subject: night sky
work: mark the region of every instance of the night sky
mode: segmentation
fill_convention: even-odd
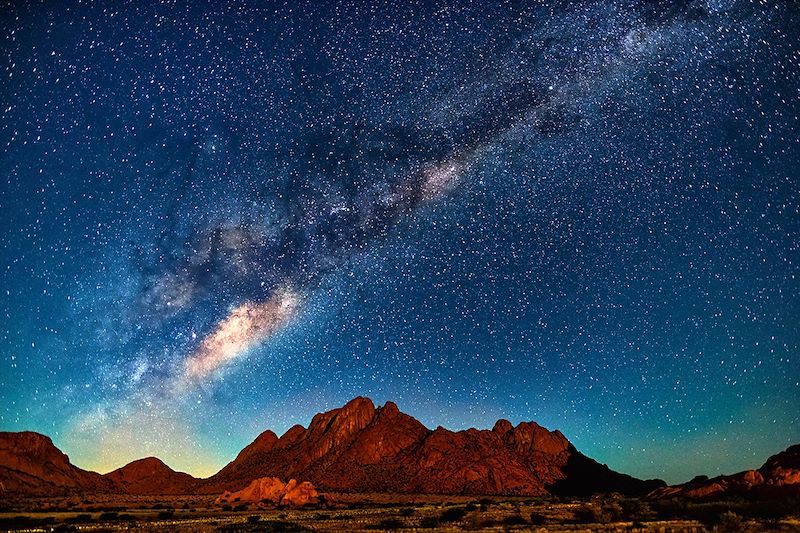
[[[672,481],[751,468],[800,438],[800,6],[791,1],[447,2],[336,3],[204,2],[7,2],[0,10],[0,214],[1,220],[0,429],[45,432],[79,466],[104,472],[150,454],[197,476],[215,472],[265,428],[281,432],[357,395],[396,403],[429,427],[491,427],[496,419],[533,420],[564,433],[580,450],[622,472]]]

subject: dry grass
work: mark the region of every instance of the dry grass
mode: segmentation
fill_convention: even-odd
[[[215,505],[212,496],[138,497],[106,495],[97,496],[18,500],[6,503],[0,515],[0,530],[35,529],[46,531],[107,531],[124,530],[147,531],[249,532],[254,531],[540,531],[675,532],[732,531],[800,531],[800,521],[790,513],[770,518],[753,515],[758,509],[748,508],[739,502],[719,502],[702,506],[667,506],[667,511],[638,500],[616,497],[575,500],[424,495],[364,494],[335,494],[336,504],[330,508],[267,509],[252,504],[235,507]]]

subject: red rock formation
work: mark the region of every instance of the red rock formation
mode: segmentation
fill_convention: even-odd
[[[0,432],[0,493],[10,494],[44,495],[56,495],[74,492],[114,492],[114,484],[97,473],[83,470],[71,464],[67,455],[62,452],[54,445],[49,437],[33,432]]]
[[[308,428],[294,426],[279,438],[272,431],[265,431],[239,453],[237,458],[209,479],[197,480],[186,474],[175,472],[154,457],[136,461],[105,476],[77,469],[46,437],[32,433],[0,434],[0,488],[16,493],[121,492],[136,494],[218,493],[243,489],[259,478],[305,479],[328,491],[475,494],[537,495],[548,493],[578,495],[615,491],[630,494],[647,493],[664,483],[657,480],[646,482],[613,471],[578,452],[560,432],[548,430],[530,421],[514,426],[508,420],[499,420],[492,430],[468,430],[454,432],[441,427],[431,431],[390,402],[377,409],[368,398],[357,398],[340,408],[314,416]],[[780,471],[783,480],[792,480],[795,473]],[[300,484],[297,489],[303,498],[308,486]],[[783,465],[770,465],[771,472]]]
[[[769,458],[759,470],[759,473],[764,477],[766,485],[779,486],[795,485],[800,484],[800,444],[790,447],[786,450],[775,455]]]
[[[644,482],[612,471],[577,452],[560,432],[548,430],[534,423],[522,423],[515,427],[506,420],[498,421],[493,430],[470,430],[455,432],[439,427],[432,432],[414,418],[402,413],[392,401],[377,409],[368,398],[356,398],[343,407],[315,416],[307,429],[296,425],[269,446],[256,446],[261,436],[233,461],[218,473],[199,485],[198,490],[211,493],[243,488],[255,479],[265,475],[281,478],[308,479],[318,486],[330,491],[542,495],[551,490],[560,493],[590,494],[596,490],[612,490],[629,493],[647,492],[664,482]]]
[[[686,484],[659,488],[648,496],[654,499],[675,497],[679,496],[694,499],[715,499],[739,496],[773,498],[782,498],[788,496],[800,496],[800,445],[794,445],[768,459],[762,467],[757,470],[748,470],[733,475],[721,476],[710,479],[705,476],[699,476]]]
[[[216,499],[214,503],[223,504],[242,502],[255,502],[276,505],[294,506],[315,505],[321,503],[322,498],[310,482],[297,482],[294,478],[285,484],[277,478],[265,477],[253,480],[247,487],[239,491],[233,492],[227,491]]]
[[[114,483],[118,491],[131,494],[151,495],[172,494],[188,494],[190,490],[199,480],[186,473],[176,472],[157,458],[151,457],[132,462],[105,475],[106,478]]]

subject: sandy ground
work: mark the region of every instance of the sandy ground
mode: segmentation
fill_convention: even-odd
[[[133,497],[113,495],[15,500],[2,502],[0,530],[47,531],[193,531],[201,532],[382,531],[641,531],[665,533],[669,532],[738,531],[800,531],[800,520],[792,514],[768,518],[753,516],[762,508],[743,507],[741,503],[721,503],[690,507],[686,511],[689,516],[664,518],[665,510],[637,500],[618,498],[567,501],[555,499],[502,498],[464,496],[370,494],[334,494],[335,506],[327,508],[278,509],[252,504],[241,504],[235,507],[215,505],[212,496]]]

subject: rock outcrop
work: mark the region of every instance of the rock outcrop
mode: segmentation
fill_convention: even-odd
[[[299,482],[292,478],[287,484],[278,479],[270,477],[262,477],[254,480],[242,490],[234,492],[226,491],[214,501],[218,504],[232,504],[242,502],[255,502],[270,505],[276,505],[297,507],[309,505],[317,505],[324,502],[325,498],[318,493],[313,484],[306,482]]]
[[[77,492],[114,492],[114,483],[99,474],[81,469],[71,464],[67,455],[57,448],[49,437],[33,432],[0,432],[0,493],[20,495],[59,495]]]
[[[549,493],[584,495],[602,491],[615,491],[630,494],[643,494],[665,484],[659,481],[643,481],[615,472],[583,455],[558,431],[550,431],[533,422],[524,422],[516,426],[505,420],[498,421],[492,430],[451,431],[441,427],[431,430],[403,412],[392,401],[377,409],[369,398],[359,397],[340,408],[314,416],[308,428],[294,426],[278,439],[265,432],[217,474],[199,484],[197,490],[209,493],[246,488],[253,480],[265,475],[285,479],[306,479],[326,491],[462,494],[500,494],[539,495]]]
[[[176,472],[159,459],[152,457],[134,461],[103,476],[113,482],[118,492],[132,494],[149,495],[172,494],[188,494],[190,490],[199,480],[188,474],[181,472]]]
[[[734,497],[779,498],[800,496],[800,445],[794,445],[784,451],[772,456],[757,470],[748,470],[730,475],[718,476],[710,479],[706,476],[698,476],[684,484],[659,488],[648,496],[653,499],[681,497],[700,500],[707,500]]]

